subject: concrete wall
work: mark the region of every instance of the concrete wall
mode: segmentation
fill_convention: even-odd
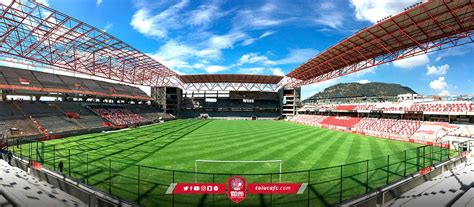
[[[47,169],[40,169],[30,168],[30,174],[36,177],[41,180],[46,182],[71,195],[77,198],[90,206],[102,206],[106,207],[121,206],[138,206],[138,205],[121,199],[81,183],[63,174],[59,174],[55,172],[51,171]],[[25,161],[15,157],[12,161],[12,165],[21,169],[28,172],[28,163]]]
[[[372,207],[381,206],[385,203],[393,199],[402,195],[402,194],[443,173],[466,161],[465,158],[453,158],[451,160],[437,166],[429,173],[424,175],[420,175],[418,174],[400,181],[398,183],[376,190],[376,192],[371,192],[369,193],[340,204],[337,206],[349,206]]]

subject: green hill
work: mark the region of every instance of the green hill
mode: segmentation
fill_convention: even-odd
[[[331,86],[325,89],[321,92],[317,93],[308,99],[325,99],[340,98],[363,97],[369,97],[392,96],[396,96],[400,94],[404,94],[409,93],[416,94],[416,92],[410,88],[399,84],[382,83],[378,82],[374,82],[370,83],[363,84],[357,83],[342,83]]]

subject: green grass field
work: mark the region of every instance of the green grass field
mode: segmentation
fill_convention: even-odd
[[[90,185],[123,198],[148,206],[167,206],[173,203],[178,206],[216,205],[231,205],[225,195],[164,195],[170,183],[177,182],[194,182],[196,178],[195,172],[195,160],[283,160],[282,182],[303,182],[311,184],[303,195],[250,195],[240,205],[251,205],[299,206],[303,205],[318,206],[334,204],[399,179],[422,168],[446,159],[448,151],[433,147],[419,148],[420,145],[313,127],[282,121],[175,120],[160,124],[116,132],[91,134],[39,143],[38,148],[35,143],[22,145],[15,153],[34,160],[43,161],[44,165],[54,169],[60,160],[64,161],[65,173]],[[278,182],[280,176],[278,163],[245,164],[239,163],[200,163],[198,182],[225,182],[231,175],[242,175],[250,182]]]

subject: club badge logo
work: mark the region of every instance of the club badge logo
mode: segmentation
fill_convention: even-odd
[[[228,198],[232,201],[236,203],[238,203],[245,199],[246,197],[246,181],[244,178],[237,176],[231,177],[233,178],[228,179],[228,184],[229,188],[228,193]]]

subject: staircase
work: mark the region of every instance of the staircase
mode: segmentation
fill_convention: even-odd
[[[28,118],[38,131],[38,132],[46,135],[47,137],[47,131],[44,130],[38,122],[34,120],[34,118],[26,113],[21,107],[18,103],[19,102],[14,101],[13,104],[18,111],[21,112],[24,117]]]
[[[82,128],[88,128],[88,127],[81,123],[76,119],[70,119],[70,121],[71,121]],[[51,104],[51,105],[66,116],[66,112],[58,105],[55,103],[53,104]]]

